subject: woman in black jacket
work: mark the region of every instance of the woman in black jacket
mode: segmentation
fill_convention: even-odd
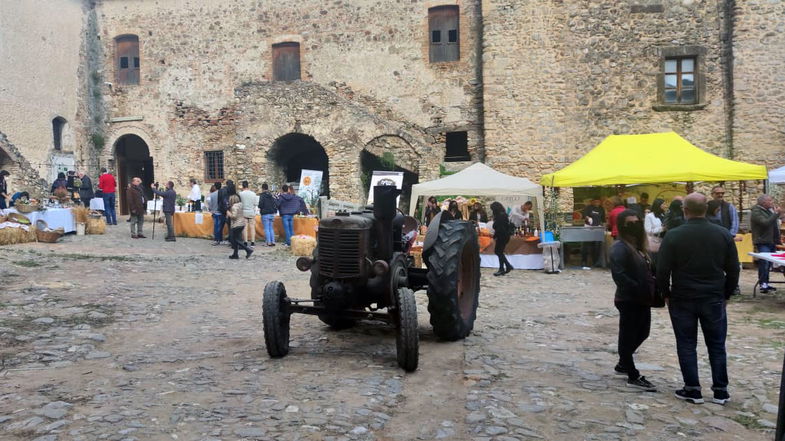
[[[505,209],[501,203],[497,202],[493,202],[490,206],[493,216],[493,224],[495,244],[494,251],[499,260],[499,269],[493,276],[501,276],[506,274],[514,269],[505,256],[504,251],[511,237],[512,229],[508,216]]]
[[[618,215],[619,240],[612,245],[610,260],[612,277],[617,287],[614,302],[620,314],[618,345],[619,361],[615,368],[616,373],[628,376],[627,385],[646,391],[656,391],[655,386],[639,373],[635,366],[633,354],[649,336],[651,319],[651,301],[654,288],[654,275],[652,262],[647,249],[647,242],[643,224],[636,211],[627,209]]]
[[[663,224],[665,232],[673,229],[685,223],[685,220],[683,210],[683,204],[682,200],[676,199],[671,202],[668,211],[664,217],[664,221]]]

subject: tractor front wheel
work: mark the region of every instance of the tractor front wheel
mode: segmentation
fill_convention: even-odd
[[[289,350],[290,318],[289,303],[283,283],[278,281],[271,281],[264,287],[262,310],[263,308],[263,326],[265,343],[269,356],[273,358],[279,358],[288,354]]]
[[[400,367],[408,372],[414,371],[418,368],[419,346],[418,323],[417,317],[416,304],[414,293],[410,288],[403,287],[396,290],[396,338],[397,360]]]
[[[427,274],[430,321],[436,335],[443,340],[453,341],[467,337],[475,324],[480,288],[480,263],[478,239],[475,228],[472,223],[463,221],[449,221],[440,223],[437,237],[432,246],[426,251],[425,260],[428,270]]]

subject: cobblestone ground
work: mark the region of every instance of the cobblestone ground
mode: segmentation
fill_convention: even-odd
[[[462,342],[438,343],[430,330],[424,294],[419,297],[421,344],[420,370],[408,376],[396,367],[393,330],[373,321],[345,331],[331,332],[313,316],[293,317],[292,352],[282,360],[268,359],[262,338],[260,303],[263,284],[272,278],[283,280],[290,292],[305,292],[307,277],[294,269],[294,259],[281,249],[258,248],[251,260],[229,261],[227,247],[212,247],[206,240],[180,239],[175,243],[129,239],[123,224],[103,236],[67,237],[59,244],[29,244],[3,247],[0,256],[0,385],[0,438],[10,440],[394,440],[435,439],[500,441],[538,439],[557,440],[771,440],[785,338],[785,295],[750,298],[754,271],[743,272],[743,298],[729,304],[730,328],[728,346],[732,401],[726,408],[715,404],[692,405],[676,400],[671,393],[681,385],[674,341],[665,310],[654,312],[652,335],[637,356],[644,374],[660,387],[658,393],[632,392],[614,372],[617,314],[612,304],[612,284],[607,271],[568,271],[560,275],[518,271],[503,278],[493,278],[490,270],[483,270],[481,302],[474,334]],[[709,374],[707,362],[700,363],[705,388]],[[698,348],[702,360],[707,360],[703,346]]]

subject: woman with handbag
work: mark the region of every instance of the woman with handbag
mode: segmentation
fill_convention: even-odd
[[[618,222],[619,240],[612,245],[610,260],[612,277],[617,286],[614,302],[620,314],[618,344],[619,361],[615,368],[616,373],[628,376],[628,386],[647,391],[656,392],[656,387],[639,373],[635,366],[633,354],[649,336],[651,320],[651,307],[656,294],[654,270],[647,248],[647,242],[643,224],[637,212],[629,209],[619,213]]]

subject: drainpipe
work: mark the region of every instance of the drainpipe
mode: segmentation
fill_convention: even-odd
[[[723,82],[724,90],[725,112],[725,140],[727,148],[727,154],[728,158],[733,159],[735,155],[734,142],[735,106],[734,81],[734,29],[736,0],[720,0],[721,4],[722,26],[720,36],[722,47],[722,58],[724,62]]]

